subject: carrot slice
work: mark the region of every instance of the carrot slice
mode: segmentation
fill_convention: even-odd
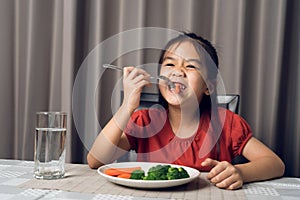
[[[121,172],[115,169],[114,169],[110,168],[112,169],[107,169],[103,172],[106,174],[112,176],[117,176],[121,174]]]
[[[128,168],[109,168],[104,171],[105,174],[112,176],[117,176],[121,174],[130,174],[134,171],[137,170],[141,170],[141,167],[132,167]]]
[[[175,92],[177,94],[181,93],[180,92],[180,85],[176,84],[175,87],[174,93]]]
[[[121,178],[129,179],[131,176],[131,174],[127,173],[123,173],[125,174],[121,174],[116,177]]]

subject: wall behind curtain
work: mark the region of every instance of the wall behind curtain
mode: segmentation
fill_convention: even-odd
[[[69,112],[69,125],[68,160],[76,163],[85,162],[86,148],[81,142],[83,136],[79,136],[72,117],[72,93],[74,81],[84,60],[97,45],[112,36],[126,30],[145,27],[160,27],[183,31],[193,31],[207,38],[216,46],[220,59],[220,71],[228,93],[237,93],[241,95],[240,113],[252,126],[254,135],[261,140],[282,157],[287,166],[286,175],[300,176],[299,154],[300,150],[300,63],[299,58],[300,18],[299,14],[300,6],[298,0],[172,0],[96,0],[78,1],[66,0],[62,1],[32,0],[1,0],[0,5],[0,94],[0,125],[1,129],[0,158],[33,159],[34,112],[44,110],[63,110]],[[113,114],[111,110],[111,92],[122,74],[107,70],[104,78],[98,84],[96,76],[84,78],[98,85],[95,96],[97,104],[95,107],[101,127],[105,124]],[[119,65],[145,62],[145,54],[138,52],[123,57],[115,61]],[[88,104],[87,90],[90,86],[88,83],[81,88],[82,94],[80,101],[84,106]],[[96,136],[96,126],[87,126],[87,130]],[[85,116],[89,115],[89,110],[82,108],[82,120],[86,120]],[[118,106],[115,101],[113,107]],[[95,74],[99,73],[95,68]],[[96,60],[97,64],[102,65]]]

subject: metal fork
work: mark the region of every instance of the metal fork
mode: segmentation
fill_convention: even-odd
[[[160,75],[156,77],[150,76],[150,79],[161,80],[165,81],[170,88],[171,89],[175,89],[175,85],[170,79],[165,76]],[[103,64],[103,67],[106,68],[117,70],[121,71],[124,69],[121,67],[109,64]]]

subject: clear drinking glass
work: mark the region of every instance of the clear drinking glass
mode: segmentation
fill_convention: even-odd
[[[37,112],[36,115],[36,123],[35,140],[34,163],[34,177],[38,179],[56,179],[64,177],[65,171],[65,160],[66,148],[67,126],[67,113],[63,112]]]

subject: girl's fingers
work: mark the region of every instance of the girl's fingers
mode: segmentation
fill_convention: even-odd
[[[210,181],[218,187],[221,188],[231,189],[235,189],[239,188],[243,185],[243,181],[241,176],[238,170],[232,165],[229,162],[225,161],[220,162],[216,161],[214,161],[210,159],[203,164],[207,164],[209,163],[214,166],[208,174],[207,177]]]
[[[216,183],[215,185],[220,188],[228,189],[232,190],[237,189],[241,187],[242,187],[243,183],[241,179],[236,179],[232,176],[229,177],[221,182],[220,183]]]
[[[149,78],[150,80],[150,75],[145,71],[143,69],[139,69],[135,67],[129,66],[131,67],[124,67],[124,69],[123,76],[124,74],[123,82],[124,94],[123,105],[125,105],[129,111],[130,112],[134,111],[139,105],[140,101],[140,97],[142,90],[143,87],[150,83]]]
[[[150,83],[149,82],[148,80],[142,80],[140,81],[135,84],[137,88],[142,88]]]
[[[141,75],[144,75],[146,77],[150,77],[150,76],[145,70],[138,68],[130,66],[131,67],[125,67],[124,70],[124,76],[128,78],[129,80],[133,80],[137,77]]]
[[[227,189],[231,190],[238,189],[242,187],[243,183],[242,181],[237,181],[233,183],[226,188]]]
[[[207,174],[207,178],[214,184],[218,187],[220,188],[235,189],[240,188],[243,184],[242,178],[241,177],[237,169],[227,161],[223,161],[221,162],[208,158],[202,164],[202,166],[209,166],[213,167],[209,173]]]
[[[224,171],[226,167],[224,164],[225,163],[219,162],[219,161],[208,158],[202,163],[202,166],[208,166],[213,167],[207,175],[207,178],[210,179],[214,178],[215,177],[220,173]]]
[[[150,76],[147,72],[142,69],[130,66],[131,67],[124,67],[124,71],[123,73],[124,77],[123,81],[124,85],[124,87],[130,87],[133,89],[137,89],[140,87],[142,87],[150,83]]]
[[[230,171],[225,168],[222,171],[212,178],[210,180],[212,183],[217,184],[222,182],[226,180],[229,181],[230,181],[230,177],[232,176],[232,172],[231,174]],[[228,182],[227,184],[229,184]]]
[[[150,76],[146,76],[142,74],[137,75],[133,80],[132,80],[134,84],[138,83],[144,80],[148,82],[147,83],[149,82]]]
[[[204,160],[201,164],[202,166],[206,166],[215,167],[219,162],[219,161],[211,159],[212,158],[208,158]]]
[[[131,66],[127,66],[129,67],[124,67],[123,69],[123,73],[124,77],[128,77],[129,74],[133,71],[135,67]]]

